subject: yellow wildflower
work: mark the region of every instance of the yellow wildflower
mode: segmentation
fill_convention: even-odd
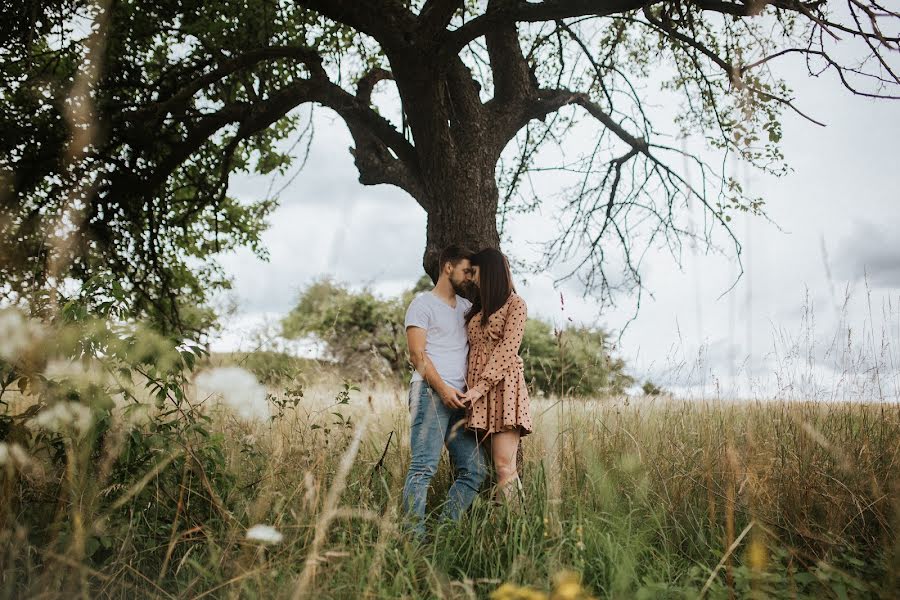
[[[518,586],[508,582],[503,584],[490,594],[490,600],[548,600],[547,594],[543,592],[524,586]]]
[[[756,538],[751,541],[748,550],[748,556],[750,567],[756,571],[761,571],[765,569],[767,561],[768,555],[767,549],[764,542],[760,538]]]
[[[510,583],[504,583],[490,594],[491,600],[510,600],[515,597],[518,591],[518,587]]]
[[[556,574],[554,578],[554,589],[549,600],[593,600],[586,590],[582,587],[580,575],[573,571],[565,570]]]
[[[575,582],[568,582],[557,587],[554,591],[552,596],[553,600],[575,600],[579,599],[582,591],[581,586]]]

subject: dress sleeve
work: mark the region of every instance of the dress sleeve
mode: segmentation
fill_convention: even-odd
[[[473,389],[481,396],[485,395],[487,391],[501,380],[509,368],[517,363],[519,350],[524,334],[525,326],[527,319],[527,306],[521,298],[516,298],[511,303],[506,318],[501,341],[493,348],[488,361]]]

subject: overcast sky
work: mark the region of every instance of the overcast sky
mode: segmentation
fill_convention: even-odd
[[[800,105],[828,124],[822,128],[788,114],[784,118],[784,152],[794,173],[776,180],[742,168],[745,192],[765,197],[773,224],[758,218],[735,221],[735,232],[743,245],[743,276],[728,294],[739,268],[734,258],[707,254],[702,248],[686,252],[681,271],[665,249],[650,253],[644,262],[643,279],[648,291],[638,313],[618,341],[617,351],[638,379],[650,378],[678,394],[696,396],[863,398],[898,396],[900,353],[900,162],[896,146],[900,137],[900,104],[853,98],[829,80],[792,80]],[[388,186],[362,186],[348,150],[353,141],[342,121],[326,109],[316,109],[316,131],[308,164],[287,187],[263,237],[271,261],[259,261],[247,250],[226,256],[222,263],[233,277],[239,313],[213,343],[214,350],[248,349],[252,333],[265,322],[274,323],[291,308],[303,287],[324,274],[389,296],[409,287],[420,276],[427,215],[404,191]],[[619,297],[617,307],[601,310],[596,302],[581,296],[577,281],[554,286],[554,274],[516,274],[531,313],[561,325],[571,320],[620,332],[634,314],[635,297]],[[549,202],[540,213],[516,218],[510,223],[504,251],[517,258],[533,259],[536,243],[545,240],[555,211]],[[235,177],[230,193],[246,200],[263,196],[271,178]],[[554,180],[544,177],[543,184],[552,188]]]

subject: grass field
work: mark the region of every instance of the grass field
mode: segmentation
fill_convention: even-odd
[[[893,598],[900,587],[900,521],[900,405],[890,404],[688,402],[669,399],[536,400],[536,432],[525,439],[523,473],[527,502],[524,512],[493,504],[487,489],[460,524],[431,523],[431,540],[420,546],[399,530],[398,499],[409,457],[406,393],[402,387],[378,386],[356,390],[321,381],[299,392],[270,388],[276,418],[268,423],[249,423],[217,410],[203,435],[184,434],[183,446],[158,448],[158,460],[135,469],[132,485],[106,486],[114,452],[99,460],[81,454],[76,443],[59,448],[70,457],[64,469],[55,471],[49,458],[34,456],[28,469],[7,467],[3,478],[2,587],[5,597],[346,598],[771,598]],[[430,507],[435,509],[449,486],[450,469],[444,460],[433,485]],[[274,543],[248,539],[247,529],[256,524],[271,525],[282,538]],[[153,434],[134,424],[111,429],[110,440]]]

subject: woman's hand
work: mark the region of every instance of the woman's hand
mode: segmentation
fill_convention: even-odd
[[[469,389],[461,396],[461,400],[463,404],[467,405],[474,402],[482,396],[481,392],[475,389]]]

